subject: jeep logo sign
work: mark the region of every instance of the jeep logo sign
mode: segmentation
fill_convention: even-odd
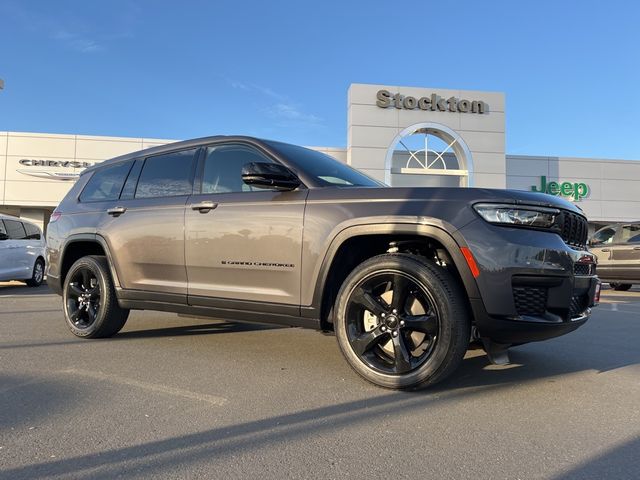
[[[588,185],[584,183],[580,183],[564,182],[560,183],[553,181],[547,183],[547,179],[546,176],[541,176],[540,187],[531,186],[531,191],[545,193],[556,196],[561,196],[571,198],[575,201],[579,201],[588,195],[589,191]]]
[[[447,99],[434,94],[428,96],[417,98],[410,96],[403,96],[398,93],[393,94],[387,90],[378,90],[376,105],[382,108],[394,107],[398,109],[418,109],[428,111],[444,111],[464,113],[477,113],[482,114],[488,111],[488,104],[482,101],[476,100],[459,99],[453,96]]]

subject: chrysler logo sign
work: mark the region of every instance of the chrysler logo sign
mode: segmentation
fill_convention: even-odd
[[[77,168],[85,168],[93,165],[93,163],[81,161],[65,161],[43,160],[22,159],[18,161],[21,165],[37,167],[54,167]]]
[[[404,96],[398,93],[393,94],[387,90],[378,90],[376,105],[382,108],[394,107],[398,109],[406,109],[411,110],[418,109],[428,111],[444,111],[466,113],[477,113],[482,114],[488,112],[488,105],[485,101],[461,99],[453,96],[447,99],[436,94],[431,95],[418,98],[411,96]]]
[[[79,177],[79,173],[51,170],[51,167],[57,168],[82,169],[94,165],[90,162],[80,161],[62,161],[48,160],[22,159],[18,161],[21,165],[30,168],[24,169],[18,169],[17,171],[23,174],[43,178],[61,180],[75,180]]]

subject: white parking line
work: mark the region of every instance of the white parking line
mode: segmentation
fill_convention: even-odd
[[[102,381],[108,381],[119,384],[136,387],[146,390],[185,398],[193,400],[205,402],[218,406],[222,406],[227,403],[227,399],[222,397],[199,393],[177,388],[145,382],[116,375],[100,372],[75,369],[65,369],[56,373],[64,374],[77,375],[91,378]]]

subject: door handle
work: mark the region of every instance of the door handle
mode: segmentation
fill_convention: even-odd
[[[633,250],[640,250],[640,246],[635,246],[637,247],[633,247]]]
[[[604,248],[600,250],[603,252],[610,252],[610,249],[608,248]]]
[[[107,214],[111,215],[112,216],[117,217],[124,213],[126,211],[126,207],[123,207],[120,206],[116,207],[107,209]]]
[[[199,213],[207,213],[211,210],[216,208],[218,205],[217,203],[210,201],[203,201],[201,202],[196,204],[192,204],[191,207],[192,210],[197,210],[201,212]]]

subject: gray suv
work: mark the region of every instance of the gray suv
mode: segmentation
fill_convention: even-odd
[[[586,322],[600,292],[593,255],[586,251],[587,220],[574,205],[556,197],[530,192],[465,188],[389,188],[322,153],[289,144],[238,136],[219,136],[180,142],[118,157],[85,170],[53,215],[47,233],[48,284],[63,297],[64,315],[71,333],[83,338],[111,337],[123,327],[131,309],[157,310],[251,322],[266,322],[334,331],[344,357],[357,373],[376,385],[391,388],[409,388],[433,384],[450,375],[460,363],[471,342],[481,343],[494,363],[505,363],[510,345],[547,339],[573,331]]]
[[[589,241],[589,250],[597,257],[598,267],[598,274],[602,281],[610,283],[611,287],[619,291],[627,291],[635,284],[640,283],[640,222],[621,223],[605,226],[596,232]]]

